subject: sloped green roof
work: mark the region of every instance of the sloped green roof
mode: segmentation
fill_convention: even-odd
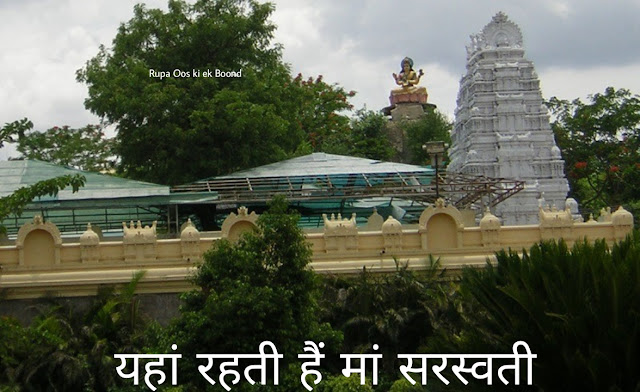
[[[83,171],[36,160],[13,160],[11,161],[0,161],[0,197],[9,195],[19,188],[32,185],[40,181],[66,175],[82,174],[86,179],[85,186],[75,193],[70,189],[63,190],[53,197],[46,196],[37,200],[42,202],[53,201],[70,201],[131,198],[155,196],[169,196],[169,187],[160,185],[126,179],[103,174]]]
[[[21,216],[11,216],[0,223],[6,227],[9,234],[15,234],[21,225],[31,220],[35,214],[42,215],[44,219],[53,221],[62,232],[84,230],[88,222],[100,226],[103,230],[118,229],[123,221],[136,220],[151,222],[164,216],[163,208],[170,203],[169,187],[160,185],[126,179],[98,173],[87,172],[36,160],[17,160],[13,161],[0,161],[0,197],[9,195],[19,188],[29,186],[41,181],[65,175],[82,174],[86,179],[86,184],[75,193],[70,189],[61,190],[56,196],[45,196],[35,200],[27,206]]]
[[[216,179],[247,178],[302,176],[363,174],[396,173],[435,173],[433,169],[415,165],[393,162],[388,162],[358,157],[321,153],[314,153],[233,173],[228,175],[216,177]]]

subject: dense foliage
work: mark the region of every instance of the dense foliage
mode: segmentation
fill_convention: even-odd
[[[307,340],[326,343],[325,351],[337,351],[342,336],[328,325],[320,323],[317,301],[318,277],[308,267],[311,255],[310,248],[297,224],[298,216],[287,213],[287,205],[280,197],[272,202],[269,211],[259,217],[257,232],[247,234],[234,244],[224,240],[218,242],[206,255],[192,281],[199,288],[185,295],[181,315],[168,330],[166,348],[175,341],[183,355],[181,366],[182,379],[191,387],[202,388],[208,385],[198,372],[195,354],[204,352],[233,353],[255,353],[261,342],[269,339],[285,357],[281,362],[282,385],[279,390],[299,390],[300,385],[299,378],[288,369],[297,358]],[[244,390],[240,384],[237,390]]]
[[[430,157],[422,147],[426,142],[433,141],[442,141],[449,144],[451,142],[450,138],[450,134],[453,124],[447,119],[445,115],[437,110],[428,110],[423,117],[418,120],[406,122],[402,127],[407,136],[407,144],[408,148],[411,153],[411,163],[422,165],[430,161]]]
[[[58,165],[66,166],[81,170],[100,172],[110,170],[115,166],[114,143],[113,139],[106,137],[103,127],[95,125],[88,125],[82,128],[74,129],[67,126],[59,127],[55,126],[43,132],[36,131],[22,134],[17,139],[17,149],[21,154],[20,159],[34,159],[48,162]]]
[[[347,144],[351,147],[347,155],[357,156],[372,159],[387,161],[391,160],[395,152],[391,146],[385,130],[388,122],[387,118],[380,113],[372,112],[374,111],[359,110],[351,123],[351,141]]]
[[[592,95],[586,103],[578,99],[572,101],[560,100],[554,97],[547,104],[555,117],[552,126],[558,146],[562,151],[572,195],[579,201],[586,212],[598,212],[602,207],[623,205],[638,217],[640,210],[640,97],[625,89],[616,89],[609,87],[602,93]]]
[[[0,391],[94,391],[105,392],[119,385],[128,385],[113,371],[120,362],[114,359],[113,354],[141,351],[144,343],[144,332],[145,321],[138,311],[138,302],[134,297],[135,287],[144,274],[141,272],[136,274],[132,281],[118,292],[108,288],[101,291],[87,311],[79,312],[68,305],[55,301],[51,306],[43,308],[41,314],[27,327],[23,327],[14,320],[4,317],[0,321]]]
[[[536,245],[521,255],[512,250],[497,252],[497,265],[488,265],[483,269],[465,269],[461,283],[461,288],[468,310],[461,330],[447,339],[452,345],[436,347],[440,350],[452,350],[464,352],[510,352],[512,344],[519,340],[525,341],[539,357],[534,362],[534,384],[541,390],[618,391],[634,391],[640,389],[640,377],[637,371],[640,367],[640,234],[636,231],[633,236],[609,248],[602,240],[595,243],[579,242],[569,249],[564,242],[547,242]],[[521,373],[523,384],[525,375]]]
[[[111,48],[102,47],[98,55],[87,62],[84,68],[78,71],[77,78],[89,86],[86,108],[117,127],[116,152],[120,158],[119,169],[126,177],[160,183],[177,184],[289,158],[306,145],[317,151],[323,143],[348,128],[348,118],[337,112],[351,108],[346,98],[355,94],[317,78],[292,77],[289,68],[282,61],[280,47],[272,42],[275,26],[268,20],[274,6],[251,0],[210,0],[191,3],[178,0],[171,0],[167,12],[136,5],[133,19],[121,25]],[[223,72],[241,72],[241,77],[215,77],[216,70]]]

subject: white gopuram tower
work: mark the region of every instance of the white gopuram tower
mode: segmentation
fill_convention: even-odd
[[[448,172],[522,180],[526,182],[524,190],[497,205],[496,213],[506,225],[534,224],[538,222],[540,203],[554,205],[559,209],[564,209],[569,185],[564,175],[564,163],[550,126],[548,112],[543,103],[539,82],[533,63],[525,58],[522,43],[522,34],[518,26],[509,20],[505,14],[500,11],[479,34],[471,36],[471,43],[467,48],[467,73],[461,79],[455,115],[455,124],[452,133],[452,146],[449,152],[450,161]]]

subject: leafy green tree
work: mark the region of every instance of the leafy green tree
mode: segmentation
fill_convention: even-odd
[[[334,111],[349,107],[346,99],[351,93],[318,79],[292,78],[288,66],[282,62],[281,47],[272,43],[275,26],[268,20],[274,6],[251,0],[204,0],[190,3],[180,0],[170,0],[167,12],[136,5],[133,19],[121,25],[110,49],[101,46],[99,54],[88,62],[77,74],[78,81],[86,83],[90,92],[85,104],[88,109],[116,127],[116,152],[120,158],[119,171],[132,178],[167,184],[183,183],[287,158],[295,153],[304,141],[316,147],[326,136],[342,131],[348,121]],[[215,77],[216,70],[241,72],[241,77]]]
[[[335,84],[331,85],[325,82],[321,74],[315,79],[310,77],[305,80],[299,73],[293,80],[292,86],[297,93],[297,108],[291,108],[299,119],[300,125],[306,136],[306,140],[314,151],[331,152],[327,150],[339,144],[345,143],[351,131],[349,118],[342,113],[350,110],[354,107],[348,102],[348,98],[355,96],[355,91],[347,91],[342,87]]]
[[[325,380],[323,379],[314,390],[321,392],[368,392],[373,391],[370,378],[365,380],[365,384],[361,384],[361,380],[359,375],[352,375],[349,377],[345,377],[341,375],[329,377]]]
[[[402,127],[406,133],[408,148],[411,153],[411,163],[423,165],[430,160],[429,155],[424,151],[422,147],[426,142],[433,141],[443,141],[450,144],[450,132],[453,125],[446,116],[437,110],[428,110],[423,117],[417,120],[409,121],[405,122]]]
[[[72,129],[67,126],[59,127],[55,126],[43,132],[32,132],[19,135],[17,142],[17,149],[21,154],[20,159],[35,159],[78,169],[97,172],[113,168],[115,164],[114,145],[113,140],[105,136],[103,127],[95,125],[88,125],[82,128]]]
[[[385,132],[385,128],[388,121],[381,113],[361,109],[356,112],[356,116],[351,123],[351,135],[349,155],[358,156],[366,158],[387,161],[391,159],[395,152],[392,148]]]
[[[562,151],[572,195],[580,202],[585,211],[596,211],[603,207],[624,204],[634,212],[640,211],[640,96],[632,94],[629,90],[609,87],[602,94],[598,93],[589,97],[589,101],[585,103],[578,99],[572,101],[560,100],[554,97],[547,104],[554,117],[552,128],[558,145]]]
[[[7,196],[0,197],[0,222],[12,215],[20,215],[26,205],[39,196],[54,195],[66,187],[71,186],[74,192],[84,185],[86,179],[80,175],[67,175],[38,182],[30,186],[23,187],[18,189],[13,193]],[[0,131],[0,148],[6,142],[11,142],[24,135],[24,132],[32,127],[32,123],[26,119],[5,124]],[[0,234],[6,233],[6,228],[0,223]]]
[[[427,390],[420,384],[420,380],[416,381],[416,384],[412,384],[411,382],[404,378],[394,381],[388,392],[423,392]]]
[[[280,362],[280,381],[291,380],[292,386],[281,385],[282,390],[300,390],[299,378],[287,376],[306,340],[323,341],[326,345],[324,352],[336,351],[341,337],[327,325],[321,325],[318,320],[317,287],[316,275],[308,268],[311,252],[303,234],[297,224],[298,216],[287,213],[287,206],[283,199],[277,198],[272,202],[268,212],[259,216],[257,232],[247,234],[234,244],[225,240],[217,241],[215,246],[204,255],[204,262],[198,269],[192,281],[199,287],[183,297],[185,303],[181,310],[181,315],[169,329],[163,348],[175,343],[183,356],[181,364],[181,377],[192,387],[205,388],[208,384],[197,372],[196,353],[256,353],[261,342],[270,340],[285,357]]]
[[[609,248],[602,240],[592,244],[585,242],[576,243],[570,250],[563,242],[540,243],[521,255],[514,251],[499,251],[496,266],[488,264],[485,269],[465,269],[460,287],[466,300],[480,305],[467,317],[468,323],[463,333],[451,338],[458,352],[510,352],[514,342],[524,340],[538,356],[534,361],[534,390],[625,391],[634,391],[640,389],[640,377],[637,371],[640,366],[640,234],[636,231],[633,236]],[[521,384],[526,381],[526,374],[521,372]]]
[[[15,143],[20,137],[24,136],[25,132],[33,127],[33,123],[26,118],[9,123],[6,123],[0,130],[0,148],[4,147],[4,143]]]
[[[373,344],[378,344],[383,357],[380,363],[381,380],[396,381],[399,364],[396,356],[401,353],[409,354],[414,353],[435,333],[436,329],[446,329],[447,307],[449,306],[447,290],[448,282],[440,282],[442,272],[438,261],[430,258],[428,271],[417,274],[398,262],[395,272],[387,274],[373,274],[365,270],[353,281],[341,281],[331,282],[324,297],[331,303],[323,305],[329,309],[327,317],[332,325],[339,326],[344,335],[343,352],[371,352]]]
[[[0,319],[0,364],[3,371],[0,375],[0,388],[12,386],[25,391],[88,391],[105,392],[113,388],[127,383],[119,378],[113,369],[120,363],[113,358],[114,353],[133,353],[141,351],[145,340],[144,332],[147,323],[138,310],[138,303],[134,295],[135,289],[144,273],[139,271],[131,281],[119,292],[112,288],[102,290],[88,311],[79,312],[70,307],[55,300],[44,308],[43,313],[31,323],[30,327],[23,327],[13,320],[4,318]]]

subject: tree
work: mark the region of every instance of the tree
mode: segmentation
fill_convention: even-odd
[[[639,211],[640,205],[640,96],[634,95],[628,90],[609,87],[604,92],[589,96],[589,102],[583,103],[579,98],[570,102],[553,97],[547,104],[555,118],[551,125],[558,145],[562,151],[565,162],[572,195],[581,203],[585,211],[596,211],[603,207],[624,204],[631,210]]]
[[[318,385],[314,390],[321,392],[369,392],[373,391],[371,384],[371,380],[366,379],[364,384],[361,384],[361,380],[360,375],[356,374],[349,377],[345,377],[341,375],[330,377],[318,384]]]
[[[43,132],[31,132],[27,134],[23,133],[17,139],[17,149],[21,154],[20,159],[35,159],[52,163],[58,165],[69,166],[77,169],[97,172],[113,168],[115,164],[114,146],[113,139],[106,138],[103,126],[93,125],[88,125],[83,128],[73,129],[67,126],[59,127],[55,126]]]
[[[385,132],[385,128],[388,121],[382,114],[363,109],[356,111],[356,116],[351,123],[351,146],[350,155],[372,159],[388,161],[392,158],[395,152],[392,148]]]
[[[370,352],[374,344],[379,344],[379,353],[384,354],[380,364],[380,383],[396,381],[399,365],[398,354],[413,354],[438,330],[445,330],[449,303],[444,289],[449,283],[440,281],[443,275],[438,261],[430,257],[428,263],[428,269],[420,274],[409,270],[407,266],[396,261],[396,271],[386,274],[373,274],[365,269],[355,280],[329,282],[325,296],[328,319],[332,325],[339,326],[344,335],[343,352]]]
[[[411,153],[411,163],[423,165],[430,159],[428,154],[424,151],[422,147],[426,142],[433,141],[443,141],[450,144],[450,134],[453,124],[448,120],[444,114],[436,110],[428,110],[423,117],[417,120],[405,122],[402,126],[407,136],[408,149]]]
[[[269,339],[284,356],[280,363],[282,377],[279,381],[290,380],[296,385],[292,390],[299,390],[299,379],[288,376],[291,363],[297,358],[306,340],[323,341],[326,345],[324,352],[336,349],[341,337],[328,326],[320,324],[317,315],[317,276],[308,267],[312,253],[301,230],[297,225],[298,216],[287,213],[287,206],[283,198],[277,198],[271,204],[269,211],[259,217],[257,231],[246,235],[234,244],[222,239],[204,256],[204,262],[198,269],[193,279],[198,288],[183,297],[185,304],[181,309],[181,315],[169,329],[164,346],[169,347],[174,341],[183,355],[181,366],[181,380],[188,380],[192,387],[204,388],[207,384],[198,372],[194,356],[198,353],[255,353],[261,342]]]
[[[114,370],[119,363],[112,355],[116,353],[133,353],[141,351],[145,321],[138,311],[138,303],[134,296],[135,288],[145,272],[137,272],[131,281],[118,294],[113,287],[102,289],[87,312],[79,312],[65,303],[53,298],[46,299],[51,303],[45,304],[41,315],[32,321],[30,326],[24,328],[12,319],[0,318],[0,369],[0,390],[4,391],[3,387],[12,387],[16,390],[33,391],[86,391],[105,392],[116,386],[128,383],[118,377]]]
[[[330,149],[338,147],[344,143],[348,144],[348,139],[351,130],[349,118],[339,113],[353,109],[352,105],[348,103],[348,98],[355,96],[355,91],[346,91],[341,87],[335,84],[331,85],[324,81],[322,75],[318,76],[315,80],[310,77],[305,80],[299,73],[293,80],[292,84],[299,96],[297,106],[291,108],[299,119],[300,125],[306,136],[306,140],[314,151],[330,152]]]
[[[49,195],[51,196],[70,185],[75,193],[87,181],[83,175],[67,175],[41,181],[29,186],[23,187],[18,189],[11,194],[0,198],[0,222],[12,215],[20,215],[26,205],[36,198],[42,196]],[[24,135],[25,130],[32,128],[32,123],[26,119],[24,119],[5,124],[0,131],[0,148],[5,141],[11,142]],[[0,234],[6,233],[6,228],[0,224]]]
[[[275,27],[268,19],[273,9],[272,4],[261,4],[252,0],[202,0],[192,4],[179,0],[170,0],[167,12],[138,5],[134,9],[134,18],[121,25],[110,49],[101,46],[99,54],[88,62],[77,74],[78,81],[87,83],[89,91],[85,107],[117,127],[116,151],[120,159],[119,169],[124,175],[132,178],[167,184],[183,183],[287,158],[296,152],[303,141],[339,132],[344,122],[335,111],[347,107],[346,97],[351,94],[317,79],[292,78],[288,67],[281,60],[281,47],[271,43]],[[216,77],[217,70],[221,72],[237,72],[226,77]]]
[[[609,249],[603,240],[592,244],[578,241],[570,250],[563,242],[541,243],[520,255],[515,251],[500,251],[497,255],[497,266],[487,264],[485,269],[469,268],[464,270],[461,289],[467,302],[480,305],[467,317],[468,323],[463,334],[452,338],[458,346],[458,352],[511,352],[512,344],[520,340],[525,341],[538,356],[534,363],[534,390],[627,391],[634,391],[640,389],[640,379],[637,370],[640,366],[640,235],[636,230],[633,235]]]

